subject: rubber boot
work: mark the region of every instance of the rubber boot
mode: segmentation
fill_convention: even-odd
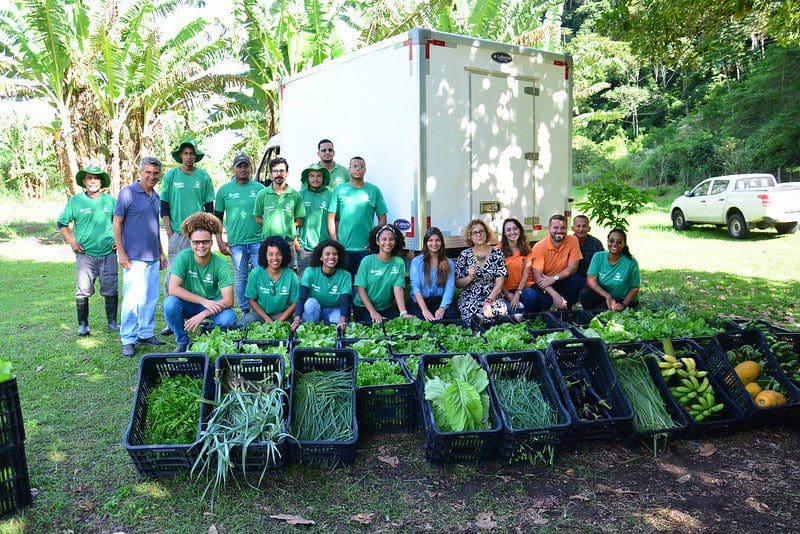
[[[120,329],[117,320],[118,295],[114,295],[112,296],[105,297],[105,308],[107,319],[108,326],[108,330],[114,332],[118,332]]]
[[[77,332],[79,336],[88,336],[90,332],[88,320],[89,312],[89,301],[88,297],[76,297],[76,304],[78,324],[78,330]]]

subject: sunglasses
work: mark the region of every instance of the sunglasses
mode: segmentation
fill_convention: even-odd
[[[325,153],[331,152],[334,152],[334,149],[332,148],[323,148],[318,151]]]
[[[208,246],[212,244],[212,240],[208,239],[209,240],[191,240],[191,244],[195,246],[199,246],[204,245]]]
[[[622,239],[608,239],[608,243],[611,244],[615,244],[619,245],[624,244],[624,240]]]

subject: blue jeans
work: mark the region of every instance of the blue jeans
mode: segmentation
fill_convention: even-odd
[[[523,305],[523,312],[527,312],[531,311],[535,307],[538,296],[537,290],[533,287],[527,287],[522,289],[520,293],[519,303]],[[510,300],[506,300],[507,305],[509,305],[509,313],[511,313],[510,304]],[[515,295],[516,291],[515,291],[510,292]],[[552,304],[552,298],[551,301]]]
[[[260,241],[255,243],[234,245],[230,245],[231,257],[234,274],[234,292],[237,304],[244,316],[250,308],[245,292],[249,274],[252,269],[258,266],[258,256],[261,245]]]
[[[123,278],[121,312],[121,341],[122,345],[135,343],[138,338],[151,338],[154,334],[155,322],[154,317],[159,295],[159,260],[147,261],[131,260],[131,267],[123,270]]]
[[[184,321],[201,312],[205,309],[201,304],[194,303],[183,300],[174,296],[168,296],[163,301],[162,306],[165,318],[167,323],[175,334],[176,343],[181,344],[189,344],[189,336],[184,327]],[[217,314],[208,317],[212,322],[214,326],[233,325],[236,321],[236,317],[234,311],[230,308],[226,308]]]
[[[302,322],[309,322],[318,323],[323,321],[327,324],[337,324],[341,316],[340,310],[340,306],[332,307],[322,307],[317,299],[313,298],[308,298],[305,302],[302,318]]]

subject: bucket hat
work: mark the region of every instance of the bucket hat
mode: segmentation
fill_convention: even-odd
[[[108,174],[95,164],[89,164],[88,166],[81,170],[77,172],[76,177],[76,182],[80,187],[84,187],[83,181],[84,177],[88,174],[95,175],[101,178],[102,187],[107,189],[110,185],[110,178]]]
[[[178,163],[183,163],[180,157],[180,153],[183,148],[187,146],[191,146],[196,154],[196,162],[200,162],[204,156],[204,152],[199,149],[197,145],[196,141],[190,138],[184,138],[181,142],[177,148],[172,151],[172,156],[174,160]]]
[[[308,176],[311,171],[321,171],[323,175],[323,187],[329,186],[330,180],[330,175],[329,171],[320,164],[316,163],[309,166],[309,167],[302,171],[301,176],[301,183],[307,186],[308,182]]]

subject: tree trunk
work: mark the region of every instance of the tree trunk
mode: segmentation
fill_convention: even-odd
[[[75,143],[70,110],[65,104],[59,104],[57,111],[61,123],[60,134],[55,147],[58,161],[62,163],[60,166],[60,171],[69,195],[74,194],[76,190],[74,178],[79,170],[79,165],[75,148]],[[58,154],[59,148],[63,148],[63,154]]]

